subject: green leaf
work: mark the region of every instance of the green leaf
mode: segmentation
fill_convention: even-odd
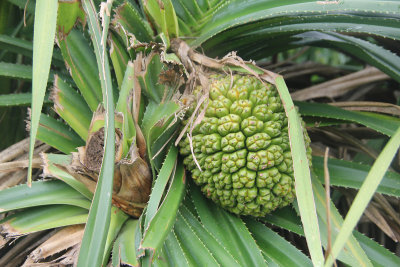
[[[367,176],[368,173],[371,169],[371,167],[367,165],[338,159],[328,158],[328,164],[330,179],[330,184],[334,186],[350,187],[351,188],[359,189]],[[400,175],[395,172],[387,171],[378,187],[376,192],[385,194],[397,197],[400,197]],[[324,175],[323,158],[315,156],[313,158],[313,170],[316,174],[321,183],[324,183]]]
[[[22,9],[26,8],[27,12],[32,13],[34,13],[35,9],[35,2],[27,2],[23,0],[8,0],[8,2],[12,3],[17,6],[21,9]]]
[[[179,20],[179,25],[182,32],[182,28],[186,28],[188,29],[183,31],[187,34],[185,35],[191,35],[194,27],[199,26],[197,25],[196,24],[197,20],[196,19],[184,5],[186,1],[176,0],[173,1],[174,8]]]
[[[147,227],[149,223],[157,212],[163,196],[165,189],[170,178],[173,175],[174,167],[176,167],[177,160],[178,150],[175,146],[171,146],[160,171],[154,184],[146,210],[145,225]]]
[[[12,63],[0,62],[0,76],[1,76],[18,79],[27,80],[31,80],[32,78],[32,66]]]
[[[361,8],[358,0],[338,2],[334,1],[328,5],[322,2],[295,0],[280,2],[265,1],[230,1],[224,5],[201,25],[197,27],[199,32],[192,33],[198,37],[190,44],[196,47],[210,39],[205,45],[206,50],[219,46],[223,43],[228,44],[244,38],[247,43],[254,43],[257,36],[265,42],[264,38],[288,33],[293,34],[313,30],[371,34],[398,39],[400,36],[397,30],[397,25],[400,19],[397,12],[397,1],[384,1],[364,0]],[[248,37],[253,34],[253,38]]]
[[[120,266],[120,264],[124,264],[133,266],[137,266],[138,262],[136,256],[136,251],[135,246],[133,241],[135,238],[135,231],[137,226],[138,220],[128,219],[122,228],[116,240],[115,240],[112,252],[112,266]]]
[[[168,36],[166,25],[165,17],[165,13],[162,2],[155,0],[148,0],[143,2],[143,8],[145,12],[151,21],[154,28],[155,28],[158,34],[163,33],[167,36]]]
[[[327,205],[326,201],[325,190],[322,186],[320,182],[313,176],[312,181],[313,189],[315,196],[315,200],[317,212],[321,234],[321,241],[325,248],[327,247],[328,238],[328,226],[326,210],[327,210]],[[350,235],[350,237],[346,242],[346,246],[344,250],[340,253],[338,259],[350,266],[371,266],[371,262],[354,237]],[[342,217],[334,205],[332,201],[330,201],[330,214],[331,226],[330,233],[331,231],[332,241],[336,238],[343,223]]]
[[[110,253],[112,249],[114,241],[117,237],[118,236],[121,229],[124,224],[129,218],[129,216],[119,209],[113,206],[111,210],[111,214],[110,225],[105,246],[105,249],[103,259],[103,266],[107,265],[109,259]]]
[[[27,185],[20,185],[0,191],[0,212],[4,212],[23,208],[47,205],[58,205],[60,204],[71,205],[87,209],[90,207],[90,202],[78,192],[66,184],[60,181],[38,181],[32,183],[32,187],[28,187]]]
[[[167,152],[166,148],[170,146],[175,140],[179,130],[180,124],[178,121],[180,119],[170,117],[171,120],[169,124],[167,124],[163,131],[157,138],[158,134],[153,136],[156,137],[151,146],[150,149],[151,150],[150,155],[152,155],[153,164],[157,170],[161,168],[162,164]]]
[[[24,80],[32,80],[33,76],[32,77],[33,67],[34,66],[21,64],[12,63],[0,62],[0,76],[2,76],[15,79]],[[46,79],[46,84],[52,82],[53,80],[54,72],[50,70],[50,74],[49,76],[47,81]]]
[[[257,243],[265,254],[276,263],[280,266],[313,266],[309,258],[301,252],[295,247],[283,238],[273,231],[264,225],[258,222],[251,218],[246,218],[245,222],[255,239]]]
[[[20,93],[18,94],[14,94],[0,95],[0,106],[8,107],[13,106],[27,106],[31,104],[32,102],[32,94],[30,93]],[[45,96],[43,104],[47,104],[51,103],[51,102],[48,97],[49,96]]]
[[[91,201],[93,197],[93,193],[86,187],[86,185],[76,179],[70,174],[64,170],[61,166],[65,166],[71,164],[72,159],[72,155],[52,154],[43,154],[42,157],[45,164],[43,172],[44,172],[44,175],[54,177],[62,181],[67,184],[78,192],[79,192],[85,197]]]
[[[78,20],[82,22],[83,24],[85,21],[85,14],[83,10],[82,9],[81,4],[79,0],[73,0],[71,1],[60,1],[59,4],[57,22],[57,30],[59,33],[68,34],[75,25]]]
[[[328,267],[332,262],[332,260],[336,258],[339,253],[342,249],[345,243],[349,237],[372,197],[397,151],[400,145],[400,126],[380,154],[373,165],[368,175],[356,196],[348,212],[338,235],[333,244],[332,249],[331,257],[328,257],[326,264]]]
[[[388,50],[382,47],[380,47],[370,42],[354,37],[336,33],[305,32],[294,37],[302,38],[302,40],[294,42],[294,44],[307,45],[317,44],[323,41],[327,43],[331,46],[343,50],[352,55],[378,68],[391,77],[400,82],[400,57]]]
[[[186,1],[180,1],[184,7],[191,15],[191,16],[197,20],[201,20],[203,16],[204,15],[197,2],[197,0],[188,0]]]
[[[143,92],[147,96],[156,103],[160,103],[164,95],[166,86],[159,83],[159,77],[161,72],[163,68],[163,64],[161,61],[160,55],[157,53],[151,53],[144,61],[144,67],[145,69],[137,73],[137,77]]]
[[[240,266],[265,266],[264,259],[259,248],[250,233],[241,219],[227,212],[204,197],[196,186],[192,185],[190,188],[190,194],[202,223],[214,238],[217,239],[238,262]]]
[[[183,250],[188,258],[192,258],[195,263],[199,266],[218,266],[218,263],[209,249],[199,238],[190,226],[190,225],[182,216],[179,211],[178,214],[174,229],[176,236],[180,243]]]
[[[362,266],[368,264],[368,260],[365,255],[366,254],[373,262],[373,259],[379,259],[383,262],[395,262],[400,259],[395,256],[389,251],[370,239],[361,235],[358,231],[353,231],[354,236],[358,239],[350,238],[343,253],[340,253],[338,259],[350,266]],[[304,236],[304,232],[301,226],[300,218],[295,214],[291,208],[283,208],[285,209],[278,210],[263,218],[262,220],[302,236]],[[318,201],[317,209],[321,210],[321,214],[326,213],[325,199],[324,198],[325,192],[319,181],[313,179],[313,185]],[[339,227],[343,221],[339,213],[331,202],[331,219],[333,222],[332,233],[334,238],[337,235]],[[327,237],[326,216],[322,216],[325,218],[319,218],[323,240],[322,241],[326,248]],[[383,266],[397,266],[397,264],[387,264]],[[356,262],[355,258],[361,259]],[[365,249],[365,254],[362,250]]]
[[[88,17],[89,28],[96,56],[102,92],[103,92],[103,102],[105,109],[106,116],[105,121],[105,133],[104,154],[96,190],[90,211],[83,238],[79,254],[77,266],[98,266],[102,263],[110,220],[114,167],[115,149],[114,105],[112,84],[106,45],[106,41],[110,17],[105,12],[111,10],[112,3],[109,2],[105,3],[100,14],[102,18],[102,28],[93,2],[89,0],[82,1],[83,7]]]
[[[37,1],[35,9],[34,42],[32,74],[32,102],[31,119],[30,138],[29,155],[28,182],[28,186],[30,186],[32,177],[32,165],[33,153],[36,136],[38,131],[40,115],[42,107],[48,79],[49,75],[51,59],[52,57],[56,26],[58,2],[57,0],[53,0],[49,1]]]
[[[166,27],[168,32],[168,36],[171,38],[175,38],[179,36],[179,29],[178,20],[176,15],[175,10],[172,4],[171,0],[163,0],[165,13]]]
[[[177,211],[185,193],[186,178],[184,173],[184,169],[182,164],[178,164],[171,185],[165,198],[162,204],[155,215],[150,222],[148,227],[145,230],[140,246],[141,249],[148,249],[155,253],[161,248],[164,241],[175,221],[177,213]],[[164,231],[160,231],[161,228]]]
[[[50,205],[52,206],[47,206],[31,208],[17,213],[7,217],[0,222],[5,227],[8,234],[12,236],[17,235],[23,235],[34,232],[55,228],[70,225],[85,223],[87,218],[87,210],[79,207],[67,205]]]
[[[169,267],[169,263],[168,265],[166,258],[168,257],[165,253],[164,249],[159,250],[159,251],[157,256],[152,263],[152,266],[155,267]],[[144,263],[144,261],[141,262]]]
[[[129,61],[127,64],[123,79],[120,90],[118,101],[116,105],[116,109],[118,112],[122,112],[125,116],[127,114],[128,108],[128,104],[129,94],[134,87],[134,79],[133,79],[135,71],[134,69],[134,65],[132,61]]]
[[[130,36],[125,34],[129,33],[133,34],[140,42],[150,42],[153,38],[153,33],[151,28],[147,21],[143,18],[139,12],[129,1],[125,1],[123,4],[116,8],[114,18],[112,22],[113,27],[117,30],[119,34],[126,44],[128,44]]]
[[[190,229],[196,236],[203,244],[207,246],[208,252],[212,254],[215,259],[217,260],[220,265],[233,266],[240,265],[235,259],[220,242],[217,241],[215,237],[211,235],[211,234],[185,206],[183,205],[180,209],[178,215],[178,221],[182,220],[183,222],[176,224],[175,228],[175,232],[178,232],[178,227],[186,229]],[[190,246],[192,242],[184,245],[186,246]]]
[[[319,266],[323,264],[324,260],[322,252],[321,240],[312,187],[308,160],[307,159],[300,117],[294,107],[294,105],[282,76],[278,76],[275,80],[276,82],[276,86],[282,100],[288,120],[289,136],[291,150],[293,161],[293,165],[295,180],[295,184],[296,194],[307,243],[311,256],[314,265]]]
[[[116,111],[123,113],[123,124],[122,128],[123,136],[123,158],[128,153],[130,144],[135,140],[136,135],[136,131],[133,118],[132,109],[132,99],[130,96],[131,91],[135,88],[135,82],[133,78],[135,70],[134,71],[134,66],[133,62],[129,61],[127,65],[121,87],[118,100],[116,106]]]
[[[295,104],[299,108],[299,112],[303,115],[318,117],[322,117],[345,120],[358,123],[366,126],[377,131],[385,134],[389,136],[393,135],[394,133],[400,125],[400,121],[392,117],[379,114],[370,113],[364,112],[357,112],[345,110],[340,108],[325,104],[317,103],[312,103],[300,102],[296,101]]]
[[[397,256],[390,251],[386,249],[376,242],[360,233],[356,231],[353,231],[354,236],[356,237],[363,249],[364,249],[371,260],[373,264],[373,266],[385,267],[390,266],[400,266],[400,257]]]
[[[170,231],[165,241],[163,248],[164,251],[167,256],[167,260],[170,266],[196,266],[195,263],[189,262],[187,256],[185,255],[179,242],[174,231]]]
[[[6,50],[14,52],[18,54],[22,54],[22,55],[30,57],[32,56],[33,48],[32,42],[30,41],[17,38],[8,35],[2,34],[0,34],[0,48]]]
[[[288,230],[297,234],[300,235],[304,236],[304,232],[301,223],[300,217],[298,217],[296,213],[293,209],[292,207],[286,207],[281,209],[280,209],[273,212],[260,219],[261,221],[269,223],[273,225],[275,225]]]
[[[39,127],[37,134],[37,139],[38,139],[53,147],[66,154],[76,151],[77,147],[84,145],[83,141],[76,133],[71,131],[65,124],[59,121],[44,114],[41,114]]]
[[[102,99],[101,84],[99,80],[99,74],[94,53],[89,44],[88,40],[86,40],[82,33],[77,30],[71,30],[67,36],[59,36],[59,45],[65,62],[69,70],[74,81],[91,110],[95,111]]]
[[[14,52],[17,54],[21,54],[28,57],[32,57],[33,55],[33,45],[31,41],[24,40],[22,39],[13,37],[8,35],[0,34],[0,49],[9,51]],[[63,66],[63,60],[61,55],[59,51],[54,51],[53,54],[53,61],[56,60],[58,61],[58,65],[62,63]]]
[[[54,109],[60,117],[64,119],[67,123],[83,140],[87,140],[92,113],[89,107],[80,94],[79,94],[73,89],[65,82],[61,80],[58,76],[55,76],[54,81],[54,87],[52,93],[52,99],[54,103]]]
[[[118,39],[116,35],[111,32],[110,35],[109,41],[110,47],[110,56],[114,69],[115,74],[117,79],[118,87],[119,88],[121,88],[122,83],[124,76],[126,67],[129,60],[129,56],[127,50],[126,52],[126,47],[123,46]]]
[[[210,3],[209,2],[211,1],[206,0],[198,0],[197,3],[199,7],[199,9],[200,7],[202,11],[208,11],[206,10],[210,7]]]
[[[153,148],[150,144],[154,144],[157,139],[163,134],[168,127],[171,127],[171,123],[176,123],[175,114],[179,111],[180,107],[178,104],[173,101],[169,101],[159,104],[154,103],[156,102],[150,102],[147,106],[145,113],[143,117],[142,126],[142,130],[146,141],[148,153],[149,158],[152,159],[154,155],[153,154]],[[151,160],[152,167],[155,168],[154,162]]]

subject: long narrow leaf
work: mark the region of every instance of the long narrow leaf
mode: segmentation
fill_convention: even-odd
[[[212,253],[199,238],[196,234],[191,228],[187,221],[186,222],[182,215],[178,212],[177,220],[175,224],[174,231],[180,243],[185,254],[192,258],[199,266],[217,266],[218,264]]]
[[[110,44],[110,56],[114,69],[118,84],[118,87],[121,88],[122,83],[129,58],[128,52],[126,50],[125,46],[122,45],[115,34],[111,33],[110,34],[109,42]]]
[[[384,267],[393,266],[400,266],[400,257],[397,256],[390,251],[385,248],[378,243],[371,239],[356,231],[352,232],[356,238],[371,260],[374,266]]]
[[[303,115],[318,117],[323,117],[351,121],[357,123],[362,124],[370,128],[385,134],[389,136],[393,135],[394,133],[400,125],[400,121],[396,118],[383,115],[379,114],[379,116],[374,115],[374,113],[356,112],[350,111],[326,104],[318,103],[312,103],[300,102],[296,101],[295,104],[299,108],[299,112]]]
[[[44,161],[43,176],[49,176],[54,177],[62,181],[67,184],[78,192],[79,192],[85,197],[91,201],[93,197],[93,193],[88,189],[86,185],[76,179],[70,174],[60,167],[59,165],[63,166],[71,164],[72,159],[72,155],[52,154],[42,154],[42,160]]]
[[[393,12],[397,7],[397,1],[386,1],[364,0],[361,8],[359,1],[329,1],[329,4],[323,1],[319,2],[298,0],[292,0],[283,2],[265,1],[230,1],[216,12],[210,20],[204,21],[204,25],[199,25],[195,28],[200,28],[196,35],[199,37],[193,40],[192,45],[197,46],[211,39],[205,45],[206,49],[210,49],[217,46],[223,42],[228,43],[240,37],[245,39],[247,34],[260,30],[258,37],[276,35],[289,32],[293,34],[313,30],[338,31],[356,33],[366,33],[398,39],[400,36],[396,30],[399,17],[397,12]],[[248,38],[247,42],[254,42],[253,39]]]
[[[8,63],[4,62],[0,62],[0,76],[1,76],[18,79],[27,80],[31,80],[32,78],[32,66],[20,64]]]
[[[362,39],[337,33],[305,32],[307,33],[300,34],[296,36],[304,39],[293,43],[295,44],[308,45],[315,43],[319,43],[322,41],[327,42],[329,46],[336,47],[349,53],[353,56],[357,57],[380,69],[382,71],[398,81],[400,81],[400,58],[399,56],[384,48]]]
[[[312,266],[310,259],[287,241],[276,233],[264,225],[254,220],[255,219],[247,218],[246,223],[258,244],[264,253],[276,263],[280,266]]]
[[[162,167],[155,182],[151,193],[146,212],[145,226],[148,226],[148,224],[152,219],[156,213],[158,209],[162,199],[163,194],[176,164],[178,149],[174,146],[172,146],[169,151]]]
[[[160,249],[165,239],[173,225],[175,221],[178,209],[185,192],[186,178],[185,179],[184,169],[182,164],[178,164],[176,170],[172,183],[164,200],[161,206],[158,211],[150,222],[148,227],[145,231],[143,239],[139,247],[143,249],[148,249],[155,252]],[[164,231],[160,231],[161,228]]]
[[[69,129],[64,123],[55,119],[44,114],[40,114],[40,118],[39,127],[37,133],[37,139],[38,139],[66,154],[76,151],[76,148],[84,144],[83,140],[74,132]]]
[[[0,106],[6,106],[4,107],[11,106],[26,106],[31,105],[32,101],[32,94],[30,93],[21,93],[17,94],[14,94],[0,95]],[[51,103],[51,102],[48,98],[48,96],[45,96],[44,102],[42,103],[47,104]]]
[[[288,230],[297,234],[300,235],[304,236],[304,231],[302,227],[300,218],[298,217],[296,212],[294,211],[292,207],[287,207],[277,210],[261,219],[261,221],[269,223],[273,225],[275,225]]]
[[[54,86],[51,97],[54,102],[54,109],[83,140],[86,140],[89,130],[90,120],[92,116],[92,112],[87,105],[82,96],[56,75],[54,79]]]
[[[33,46],[32,42],[18,38],[13,37],[8,35],[0,34],[0,48],[6,50],[14,52],[18,54],[21,54],[25,56],[32,57],[33,55]],[[59,51],[54,51],[53,54],[53,60],[56,60],[60,63],[57,65],[63,64],[62,60],[63,60],[61,55]]]
[[[227,250],[239,263],[240,266],[265,266],[264,259],[259,248],[250,233],[241,219],[225,211],[211,202],[202,195],[200,191],[196,186],[192,185],[190,188],[191,196],[202,223],[208,230]],[[242,253],[237,253],[238,250]]]
[[[312,180],[313,189],[315,196],[315,200],[321,235],[321,241],[326,249],[327,248],[328,240],[328,233],[330,230],[332,239],[333,241],[337,236],[343,223],[343,219],[331,200],[330,205],[330,213],[331,227],[329,231],[326,212],[327,208],[327,204],[326,201],[325,190],[320,182],[313,175]],[[350,266],[371,266],[371,262],[357,241],[353,236],[350,236],[346,242],[346,246],[344,250],[340,253],[338,259]]]
[[[346,248],[343,252],[339,254],[339,260],[350,266],[359,266],[368,265],[368,262],[358,262],[353,259],[357,256],[360,260],[366,257],[360,254],[364,248],[365,253],[371,260],[375,267],[375,262],[388,263],[392,264],[383,264],[382,266],[395,266],[399,265],[400,259],[374,241],[364,236],[356,231],[352,231],[356,239],[350,238],[347,243]],[[261,220],[295,233],[301,236],[304,236],[304,230],[300,227],[301,223],[301,220],[291,208],[286,208],[276,211]],[[343,221],[337,209],[332,204],[331,209],[331,213],[334,225],[333,236],[336,236],[338,231],[336,225],[341,225]],[[313,179],[313,185],[317,194],[321,193],[322,201],[324,201],[324,190],[322,186],[317,184],[319,182]],[[320,220],[321,226],[326,225],[326,223]],[[323,241],[326,248],[326,235]],[[325,211],[327,207],[322,206],[323,211]],[[328,231],[324,230],[325,234]],[[359,246],[356,243],[358,240]],[[380,263],[376,266],[381,266]],[[356,248],[357,245],[360,248]]]
[[[34,146],[39,124],[40,115],[45,93],[47,82],[49,75],[50,66],[53,50],[57,18],[58,0],[53,0],[47,1],[39,0],[36,2],[35,13],[34,38],[33,63],[32,86],[32,105],[29,154],[29,160],[30,162],[28,170],[28,186],[31,186],[32,174],[32,163]]]
[[[106,41],[110,17],[109,19],[112,1],[104,2],[101,15],[102,19],[102,30],[93,1],[85,0],[82,3],[85,11],[88,17],[89,28],[96,56],[103,97],[103,102],[106,114],[104,144],[105,149],[96,190],[90,211],[88,221],[86,225],[78,260],[78,266],[100,266],[103,258],[106,240],[110,222],[111,204],[111,199],[113,182],[115,145],[114,108],[112,83],[108,61],[108,54],[106,51]]]
[[[50,205],[52,206],[34,207],[12,215],[0,221],[5,231],[11,236],[17,236],[39,231],[70,225],[85,223],[87,218],[87,210],[79,207],[67,205]]]
[[[184,206],[181,206],[179,214],[183,219],[186,224],[185,228],[191,228],[196,235],[207,247],[216,260],[222,265],[233,266],[240,265],[231,254],[227,250],[223,245],[216,240],[216,238],[211,235],[207,230],[189,210],[189,209]],[[177,224],[176,227],[180,227]]]
[[[351,234],[353,230],[368,204],[384,175],[397,151],[400,145],[400,126],[398,129],[389,141],[373,165],[369,173],[352,204],[347,214],[340,231],[336,239],[333,243],[331,257],[327,258],[326,266],[330,266],[339,253],[342,249],[346,241]]]
[[[290,146],[292,154],[295,180],[295,185],[297,200],[299,204],[300,213],[303,224],[305,235],[312,260],[314,265],[319,266],[323,264],[324,260],[322,252],[322,248],[319,228],[311,182],[311,179],[309,167],[307,160],[303,135],[303,131],[301,125],[299,116],[295,109],[287,88],[282,76],[278,76],[276,79],[276,85],[284,106],[286,113],[288,117]]]
[[[354,162],[347,161],[330,158],[328,161],[328,164],[330,176],[330,184],[336,186],[348,187],[352,188],[359,189],[367,176],[371,168],[370,166]],[[387,171],[378,187],[376,192],[394,196],[396,197],[400,197],[400,174],[395,172]],[[313,156],[313,171],[317,174],[318,178],[321,182],[324,182],[323,161],[322,157]]]
[[[147,106],[147,108],[143,118],[142,125],[142,130],[146,141],[148,152],[149,157],[153,159],[153,147],[156,142],[155,142],[164,132],[175,118],[175,114],[179,111],[180,108],[178,104],[172,101],[168,101],[168,102],[157,104],[154,102],[150,102]],[[155,162],[151,161],[153,169],[159,166],[155,166]]]
[[[134,66],[133,62],[129,61],[126,66],[126,68],[123,80],[121,86],[118,100],[116,104],[116,111],[123,113],[123,137],[124,135],[123,142],[123,150],[125,152],[122,156],[126,156],[126,153],[130,150],[128,148],[131,141],[135,139],[136,134],[136,130],[134,124],[133,115],[131,111],[131,99],[130,95],[135,86],[135,82],[133,78],[135,70],[134,71]]]
[[[153,38],[153,32],[148,22],[143,18],[138,10],[128,1],[124,1],[124,3],[118,7],[115,11],[116,14],[112,22],[114,27],[120,30],[120,35],[124,37],[124,41],[129,42],[127,33],[132,33],[139,41],[144,42],[150,42]]]
[[[120,264],[124,264],[132,266],[137,266],[138,262],[136,256],[136,251],[135,246],[133,241],[135,238],[135,230],[137,226],[138,220],[128,219],[122,228],[114,244],[112,254],[112,266],[120,266]]]
[[[99,72],[96,62],[95,56],[92,49],[87,40],[80,31],[73,29],[68,35],[62,38],[59,43],[62,54],[73,79],[85,100],[92,111],[96,110],[102,98],[101,85],[98,74]]]
[[[46,205],[60,205],[58,204],[72,205],[87,209],[90,207],[90,202],[78,192],[66,184],[60,181],[38,181],[32,183],[32,187],[30,188],[26,185],[21,185],[0,191],[0,212],[4,212],[23,208]]]
[[[179,242],[174,231],[171,231],[167,237],[165,241],[163,249],[164,249],[167,256],[167,260],[170,266],[196,266],[190,262],[189,263],[187,256],[185,255]]]
[[[106,266],[108,262],[113,245],[114,241],[117,237],[122,227],[127,220],[129,220],[129,216],[126,214],[121,210],[113,206],[111,210],[111,217],[109,231],[107,236],[107,240],[105,245],[105,249],[103,259],[103,266]]]

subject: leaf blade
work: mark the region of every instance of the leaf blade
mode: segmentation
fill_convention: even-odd
[[[168,192],[161,206],[158,211],[150,222],[149,225],[145,231],[143,238],[140,245],[140,249],[150,249],[153,251],[157,251],[162,245],[165,239],[173,225],[177,214],[178,208],[183,197],[185,192],[186,182],[186,178],[184,173],[184,169],[182,164],[178,164],[176,170],[172,183]],[[160,234],[159,229],[163,229]]]
[[[30,137],[29,153],[28,186],[31,186],[32,176],[32,165],[34,145],[39,125],[40,114],[43,103],[50,67],[53,50],[53,45],[55,37],[57,18],[58,1],[54,0],[49,1],[36,1],[35,14],[33,58],[32,85],[32,105]]]
[[[333,259],[336,258],[339,253],[342,249],[346,241],[351,234],[353,229],[354,228],[365,209],[376,190],[380,182],[383,177],[400,145],[400,126],[380,154],[374,163],[369,173],[352,204],[341,227],[340,231],[332,246],[332,257],[328,257],[326,264],[328,266],[331,264]]]
[[[47,205],[58,205],[62,204],[67,205],[72,205],[87,209],[90,207],[90,202],[79,193],[61,181],[36,181],[38,182],[33,182],[31,187],[29,187],[25,184],[10,188],[0,191],[0,212],[5,212],[18,209]]]
[[[241,219],[227,212],[204,198],[199,190],[196,186],[192,185],[190,188],[190,194],[192,198],[200,219],[203,224],[208,230],[235,258],[241,266],[264,266],[265,264],[259,248]]]
[[[96,56],[103,96],[103,102],[106,114],[105,125],[105,134],[104,153],[100,172],[94,197],[85,229],[84,235],[78,258],[77,266],[88,266],[92,265],[96,266],[101,265],[103,258],[110,220],[111,208],[111,200],[113,183],[115,148],[114,106],[112,85],[107,53],[106,52],[106,40],[110,18],[106,11],[111,10],[112,2],[103,3],[102,13],[101,11],[103,30],[101,28],[94,3],[90,0],[85,0],[81,3],[88,17],[89,28]]]
[[[281,98],[288,119],[289,137],[292,156],[295,181],[295,185],[297,200],[299,204],[300,213],[308,246],[314,266],[321,266],[324,261],[322,250],[321,240],[319,227],[311,181],[310,171],[306,153],[302,127],[300,122],[300,118],[295,109],[294,105],[282,76],[278,76],[276,79],[276,86]]]

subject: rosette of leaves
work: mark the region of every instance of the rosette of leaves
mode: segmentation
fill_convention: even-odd
[[[9,212],[1,224],[10,238],[53,228],[64,227],[31,253],[26,263],[49,261],[73,263],[80,247],[78,266],[99,266],[107,263],[112,249],[111,264],[180,266],[193,265],[261,266],[276,264],[282,266],[321,265],[324,260],[321,247],[329,248],[330,242],[326,237],[330,233],[335,243],[327,263],[335,258],[351,266],[368,265],[385,262],[389,265],[398,266],[398,258],[357,232],[350,236],[344,230],[354,228],[351,224],[339,230],[343,220],[332,204],[326,204],[324,192],[318,179],[309,180],[308,166],[299,160],[306,158],[300,122],[282,78],[272,75],[268,81],[275,84],[287,109],[290,141],[293,145],[297,201],[294,209],[286,208],[262,218],[260,222],[250,218],[240,218],[207,201],[193,184],[186,195],[185,185],[191,180],[185,178],[183,165],[173,144],[179,133],[178,125],[188,98],[180,95],[189,83],[194,83],[192,72],[179,52],[170,49],[171,40],[177,37],[184,39],[190,48],[197,48],[211,56],[221,58],[230,51],[237,50],[242,58],[259,60],[278,52],[309,45],[342,50],[380,69],[394,79],[399,80],[398,56],[370,41],[361,39],[359,33],[398,39],[396,28],[399,20],[396,1],[364,1],[362,11],[357,1],[225,1],[143,1],[138,4],[133,1],[110,1],[104,2],[84,0],[58,3],[59,18],[68,18],[58,30],[55,58],[52,65],[61,78],[55,79],[55,88],[64,82],[68,88],[57,96],[54,92],[55,109],[62,120],[46,115],[40,116],[41,98],[46,87],[47,74],[38,71],[49,69],[54,39],[51,28],[56,22],[57,1],[37,1],[33,65],[33,79],[32,138],[37,127],[37,137],[65,154],[45,154],[45,174],[57,180],[34,181],[31,188],[22,185],[0,192],[2,212]],[[130,167],[139,162],[147,165],[152,181],[152,188],[148,203],[138,220],[121,210],[124,202],[114,196],[121,190],[116,185],[121,168]],[[357,122],[396,138],[396,127],[372,116],[344,112],[326,105],[317,108],[313,105],[296,103],[301,113],[315,117]],[[262,222],[267,222],[306,237],[309,254],[304,254]],[[361,179],[355,184],[350,182],[346,175],[339,175],[338,185],[359,188],[370,167],[347,166],[344,162],[335,162],[337,169],[346,166],[350,172],[364,168],[362,174],[350,175]],[[1,39],[1,44],[21,44],[8,46],[11,51],[31,55],[32,48],[13,39]],[[88,152],[102,160],[101,167],[86,168]],[[399,196],[395,183],[386,183],[386,187],[378,187],[377,191]],[[224,69],[229,74],[243,68],[251,73],[255,71],[249,64],[234,65]],[[104,130],[104,156],[99,148],[88,149],[90,141],[101,143]],[[70,30],[77,18],[87,22],[87,27]],[[29,80],[30,76],[21,71],[5,75]],[[211,66],[205,62],[198,62],[189,56],[190,60],[207,68],[221,70],[221,65]],[[140,201],[130,199],[127,207],[142,208]],[[387,167],[380,165],[381,172],[371,171],[372,177],[383,175]],[[314,157],[319,179],[323,164]],[[360,199],[366,204],[373,192],[366,192]],[[326,215],[326,205],[332,205],[330,217]],[[31,1],[28,5],[28,15],[35,8]],[[67,68],[60,66],[60,52]],[[11,249],[4,259],[9,258],[16,250]],[[354,223],[359,217],[350,215],[350,221]],[[381,153],[390,161],[390,152]],[[397,149],[397,143],[390,142],[390,147]],[[340,33],[358,33],[357,37]],[[300,175],[296,175],[296,166],[300,166]],[[336,226],[329,226],[329,217]],[[265,71],[257,74],[265,77]]]

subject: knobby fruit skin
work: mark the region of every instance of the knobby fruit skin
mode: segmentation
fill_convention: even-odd
[[[239,75],[214,75],[210,77],[209,100],[204,119],[192,131],[192,144],[194,155],[201,169],[197,167],[191,152],[190,142],[188,136],[180,142],[180,152],[184,157],[184,163],[190,172],[193,179],[205,195],[224,208],[234,213],[242,215],[263,216],[278,208],[291,204],[295,197],[294,176],[288,134],[288,121],[281,101],[275,86],[259,81],[256,77]],[[305,130],[304,133],[308,158],[311,163],[311,150],[309,146],[310,140]],[[193,106],[188,112],[190,117]]]

